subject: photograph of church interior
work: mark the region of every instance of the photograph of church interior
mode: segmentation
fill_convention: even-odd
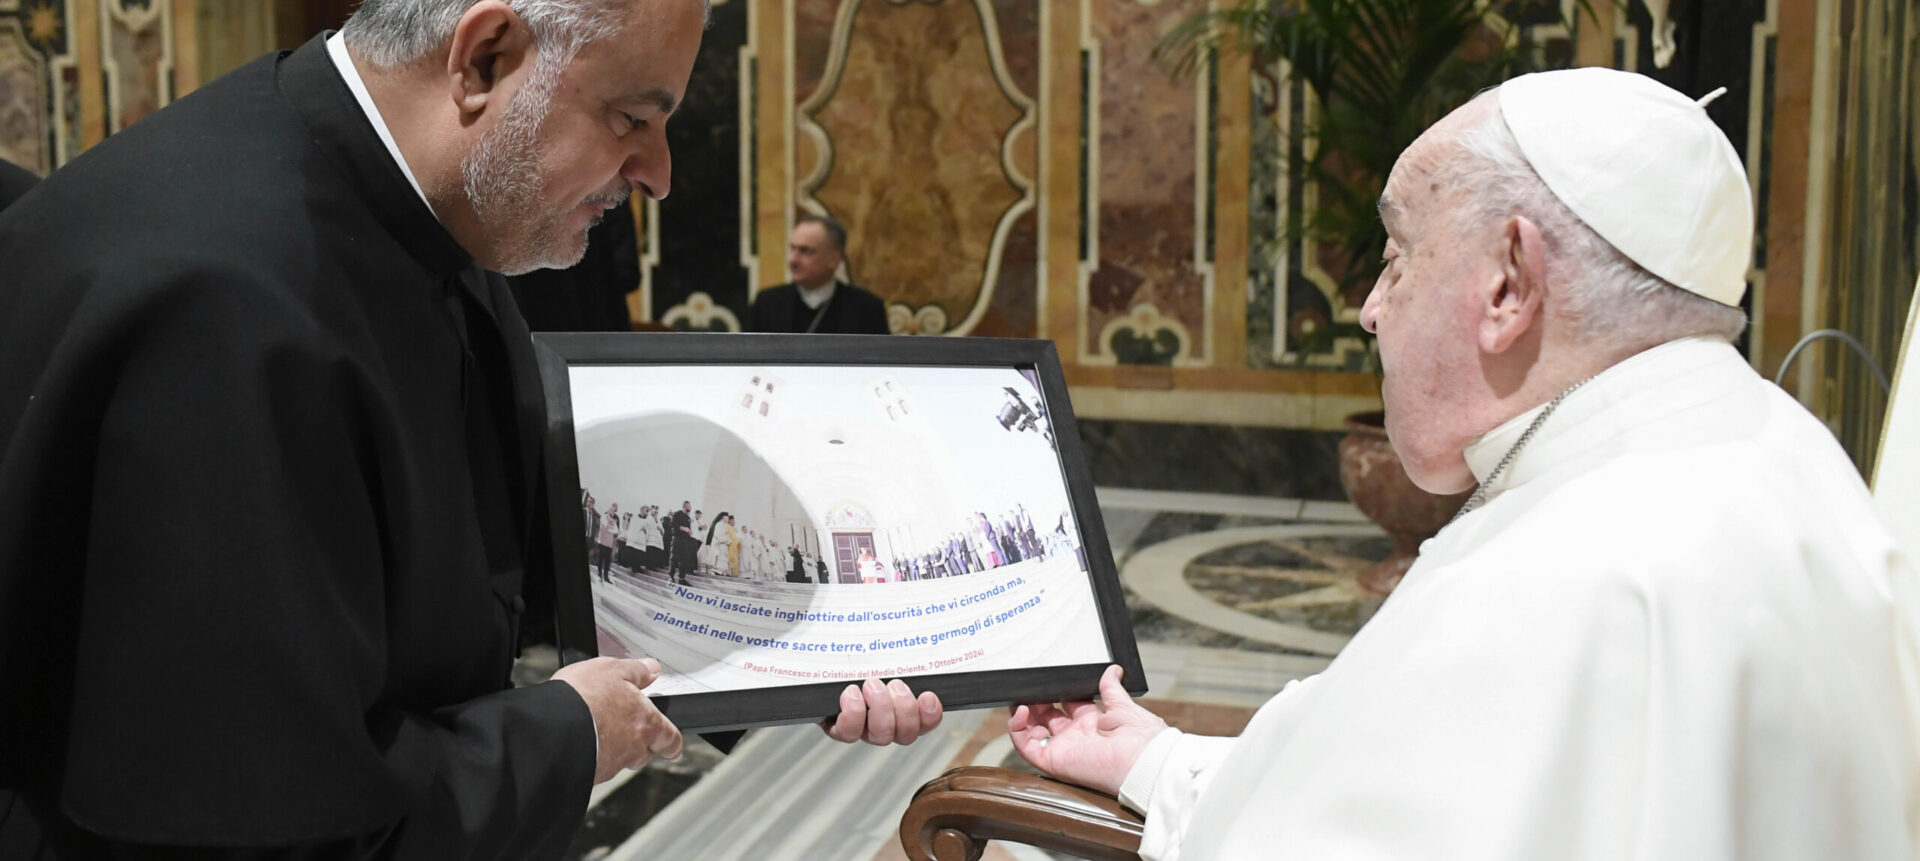
[[[1920,0],[0,0],[0,648],[21,660],[0,698],[0,858],[807,859],[1920,859],[1920,348]],[[540,387],[529,332],[736,333],[1043,339],[1056,349],[1097,511],[1066,512],[1050,497],[1029,545],[1013,493],[990,492],[994,514],[941,520],[953,541],[915,556],[871,512],[847,510],[809,539],[763,498],[747,578],[911,593],[989,553],[1066,561],[1098,529],[1146,677],[1141,697],[1104,678],[1099,702],[943,709],[911,686],[851,685],[821,722],[682,737],[647,700],[638,621],[606,658],[561,664],[550,548],[546,509]],[[678,489],[655,491],[677,436],[665,423],[604,455],[625,521],[582,508],[612,585],[672,598]],[[694,589],[748,589],[695,499]],[[827,531],[850,522],[885,541],[836,547]],[[800,443],[771,435],[763,450],[801,464]],[[862,467],[868,476],[915,474],[906,462]]]

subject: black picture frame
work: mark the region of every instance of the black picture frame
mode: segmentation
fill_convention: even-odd
[[[1090,475],[1083,458],[1065,381],[1053,343],[1046,340],[880,336],[674,333],[540,333],[533,336],[548,408],[544,443],[549,510],[555,558],[557,631],[563,664],[595,657],[599,649],[587,545],[577,538],[586,531],[570,372],[581,366],[869,366],[877,368],[998,368],[1019,370],[1039,391],[1042,423],[1050,427],[1081,554],[1109,661],[1068,665],[900,676],[916,691],[934,691],[948,709],[980,708],[1032,701],[1092,699],[1108,663],[1124,668],[1124,687],[1135,696],[1147,693],[1148,687]],[[838,714],[841,690],[854,679],[653,696],[654,704],[684,732],[704,732],[816,721]]]

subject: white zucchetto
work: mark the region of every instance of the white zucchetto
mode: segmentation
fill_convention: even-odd
[[[1497,98],[1505,121],[1530,165],[1562,203],[1623,254],[1654,274],[1683,289],[1730,306],[1738,306],[1745,291],[1754,231],[1753,201],[1743,166],[1731,144],[1703,109],[1720,91],[1697,102],[1646,76],[1604,68],[1582,68],[1530,74],[1509,80],[1499,88]]]

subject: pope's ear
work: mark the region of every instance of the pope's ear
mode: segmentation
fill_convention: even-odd
[[[501,0],[481,0],[469,7],[457,22],[449,43],[445,69],[452,97],[464,117],[471,117],[485,111],[495,100],[510,97],[510,90],[502,87],[502,82],[520,70],[529,68],[536,55],[531,32],[517,14]]]
[[[1545,242],[1537,226],[1524,216],[1512,216],[1502,225],[1498,243],[1499,270],[1497,281],[1486,293],[1479,332],[1480,348],[1487,353],[1503,353],[1540,320],[1546,289]]]

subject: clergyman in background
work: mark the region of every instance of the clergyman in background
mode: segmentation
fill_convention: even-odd
[[[790,234],[788,256],[790,282],[759,292],[748,312],[745,327],[748,332],[890,335],[884,302],[867,290],[838,280],[837,274],[845,255],[846,229],[836,221],[824,216],[810,215],[800,218]]]

